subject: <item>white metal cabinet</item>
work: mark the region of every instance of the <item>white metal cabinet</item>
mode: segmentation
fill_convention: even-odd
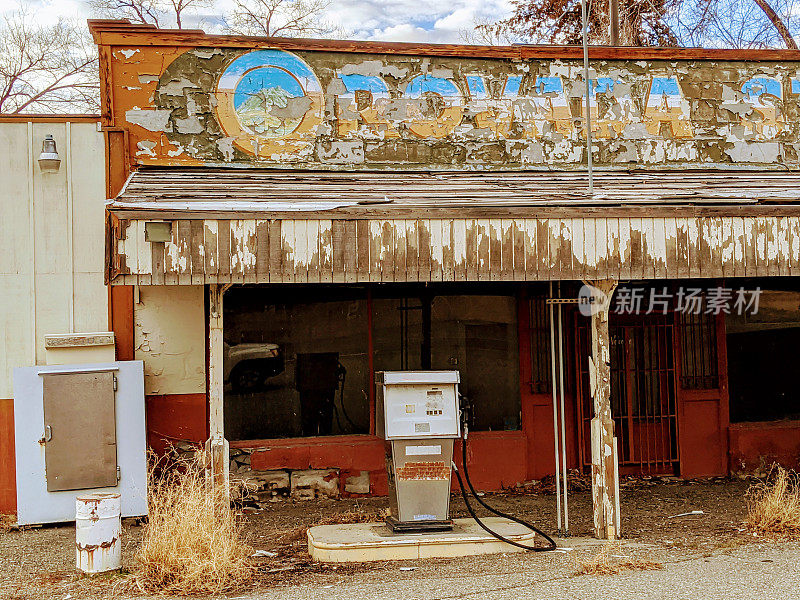
[[[121,494],[122,516],[139,516],[147,514],[147,484],[146,439],[143,361],[119,361],[108,363],[22,367],[14,370],[14,404],[17,506],[18,525],[71,521],[75,519],[75,499],[88,490],[99,492],[117,492]],[[116,485],[67,490],[51,481],[50,489],[61,487],[61,491],[48,491],[48,439],[60,438],[51,447],[51,452],[76,452],[82,441],[86,442],[85,452],[104,456],[101,461],[83,461],[84,468],[93,468],[93,464],[107,471],[114,454],[106,446],[111,443],[110,437],[88,435],[100,425],[83,406],[75,408],[74,419],[64,418],[63,410],[71,400],[80,401],[87,391],[85,386],[67,385],[59,388],[64,397],[56,399],[62,413],[57,423],[69,423],[69,433],[52,430],[56,425],[51,412],[49,424],[45,414],[45,380],[68,379],[74,374],[76,382],[91,374],[104,374],[104,380],[110,372],[115,382],[113,419],[115,430],[116,463],[119,478]],[[50,473],[64,473],[64,457],[50,455]],[[94,481],[108,482],[107,473]],[[93,478],[82,475],[77,480],[89,481]],[[108,423],[110,415],[103,415],[103,419]],[[47,406],[54,405],[52,397]]]

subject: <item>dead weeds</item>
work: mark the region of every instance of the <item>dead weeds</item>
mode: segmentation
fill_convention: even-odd
[[[747,508],[748,510],[744,525],[755,535],[771,538],[790,539],[800,539],[800,477],[795,471],[788,471],[782,466],[774,464],[765,480],[752,485],[746,493]]]
[[[626,571],[643,571],[664,569],[663,563],[643,559],[623,554],[621,542],[607,542],[595,555],[585,559],[575,556],[575,575],[614,575]]]
[[[157,592],[175,594],[220,594],[238,587],[252,579],[255,570],[249,561],[253,549],[242,542],[242,526],[231,509],[229,491],[209,478],[204,454],[198,454],[195,458],[182,460],[181,464],[169,469],[151,468],[149,487],[149,517],[128,583],[142,592]]]
[[[4,514],[0,513],[0,533],[5,533],[10,531],[16,528],[17,519],[16,515],[10,514]]]

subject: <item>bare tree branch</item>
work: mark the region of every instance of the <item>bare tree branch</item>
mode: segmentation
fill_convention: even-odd
[[[235,0],[235,7],[228,19],[227,29],[232,33],[243,35],[274,37],[278,36],[289,37],[317,35],[318,36],[336,34],[336,28],[321,18],[321,14],[330,6],[331,0]]]
[[[766,16],[778,32],[788,49],[799,49],[787,26],[773,8],[768,4],[766,0],[754,0],[756,4],[760,7]]]
[[[34,19],[26,10],[22,9],[6,16],[0,24],[0,113],[39,112],[78,112],[97,111],[99,107],[99,86],[96,50],[84,26],[61,20],[53,26],[37,26]]]
[[[790,48],[797,48],[792,32],[800,11],[800,0],[620,0],[620,34],[622,44],[636,46],[695,46],[749,48],[765,48],[783,44]],[[509,18],[493,23],[475,25],[478,31],[490,36],[504,35],[515,36],[532,43],[580,43],[581,33],[580,0],[511,0],[513,12]],[[589,43],[602,44],[608,42],[608,0],[594,0],[590,3],[589,20]]]
[[[194,9],[213,6],[214,0],[90,0],[90,5],[94,15],[105,18],[125,18],[136,23],[150,24],[160,27],[168,27],[173,25],[180,29],[185,26],[185,15],[189,9]]]
[[[754,0],[712,0],[708,5],[701,8],[689,2],[683,2],[680,13],[673,13],[670,19],[683,45],[700,45],[708,47],[765,48],[788,45],[786,40],[779,33],[778,29]],[[800,12],[800,0],[769,0],[774,13],[785,26],[787,34],[797,28],[797,16]]]
[[[495,28],[490,20],[476,17],[473,24],[473,28],[459,31],[459,37],[462,42],[466,44],[495,46],[496,45],[510,45],[518,42],[523,41],[521,37],[503,29]]]

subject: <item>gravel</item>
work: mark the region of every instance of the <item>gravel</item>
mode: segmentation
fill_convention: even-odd
[[[259,580],[255,585],[230,596],[250,600],[280,598],[412,599],[427,600],[450,598],[620,598],[800,598],[798,572],[800,545],[794,543],[768,544],[747,534],[741,528],[747,484],[739,481],[691,482],[634,481],[623,489],[622,508],[626,538],[620,552],[666,564],[664,571],[630,572],[605,577],[576,576],[575,555],[589,557],[598,550],[598,541],[568,539],[561,543],[576,547],[574,552],[497,555],[456,559],[347,565],[321,565],[311,562],[303,551],[302,528],[353,510],[377,515],[386,505],[386,498],[273,502],[268,508],[245,516],[245,538],[254,548],[279,554],[259,558]],[[0,600],[68,600],[140,597],[129,586],[124,575],[89,579],[74,574],[74,528],[73,524],[0,532]],[[546,530],[553,531],[555,501],[552,495],[487,494],[485,499],[498,508],[529,519]],[[582,490],[570,496],[571,534],[588,538],[591,534],[591,494]],[[129,522],[124,525],[124,567],[130,568],[143,528]],[[467,516],[460,498],[452,498],[453,516]],[[670,518],[675,515],[703,510],[702,514]]]

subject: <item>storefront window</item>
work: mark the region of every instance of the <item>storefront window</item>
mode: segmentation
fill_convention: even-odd
[[[232,440],[351,434],[364,434],[370,431],[369,312],[371,306],[373,370],[460,370],[461,392],[473,402],[473,430],[511,430],[519,428],[520,408],[516,299],[512,293],[482,294],[448,294],[422,286],[376,287],[371,290],[330,286],[310,288],[271,288],[258,286],[230,289],[225,300],[225,424],[227,437]]]
[[[369,383],[366,290],[319,289],[307,290],[256,287],[229,290],[225,300],[225,425],[227,437],[232,440],[361,433],[369,432]]]
[[[714,389],[719,388],[717,341],[716,316],[704,313],[695,314],[687,313],[678,315],[676,320],[681,332],[681,370],[680,378],[681,388],[689,390]]]
[[[800,397],[797,393],[797,349],[800,344],[800,291],[761,290],[758,313],[740,315],[732,314],[726,316],[730,406],[730,418],[731,422],[768,421],[787,419],[800,419]]]
[[[458,369],[461,374],[461,392],[472,402],[474,422],[470,426],[476,430],[515,430],[519,428],[520,402],[517,315],[517,304],[514,296],[487,295],[463,296],[436,296],[432,303],[432,369]]]
[[[440,370],[459,370],[461,379],[460,391],[473,405],[473,430],[513,430],[519,428],[520,403],[516,297],[509,294],[448,294],[423,288],[415,295],[407,293],[400,297],[375,297],[373,303],[375,370],[429,369]]]

